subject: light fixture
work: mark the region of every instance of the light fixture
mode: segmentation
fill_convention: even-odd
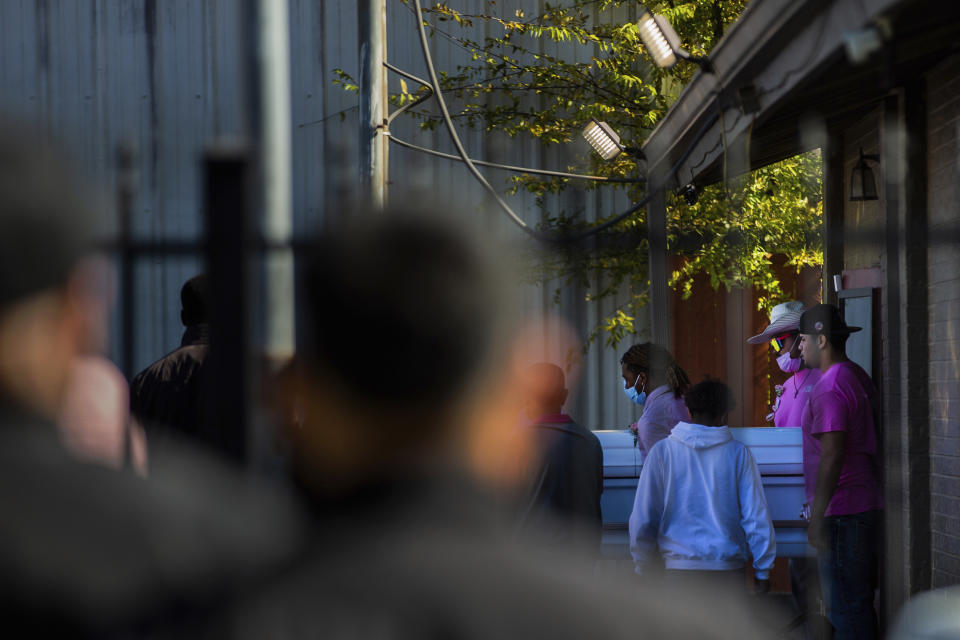
[[[848,31],[843,34],[843,42],[847,57],[851,64],[856,65],[860,65],[866,62],[873,53],[879,50],[883,47],[883,39],[878,27],[872,25],[861,29]]]
[[[871,201],[878,200],[878,195],[875,178],[872,170],[867,163],[867,160],[877,162],[880,160],[879,155],[865,155],[860,147],[859,160],[852,170],[850,180],[850,201]]]
[[[699,192],[696,186],[692,183],[684,186],[680,191],[680,192],[688,206],[694,206],[698,202]]]
[[[591,118],[591,122],[587,125],[582,134],[596,152],[606,161],[616,158],[622,151],[636,158],[644,159],[641,148],[626,146],[620,143],[620,137],[607,123]]]
[[[652,14],[647,8],[641,7],[643,12],[637,24],[639,38],[653,59],[655,64],[662,68],[671,68],[677,63],[678,59],[682,59],[697,63],[705,72],[712,72],[713,68],[708,59],[693,56],[681,48],[679,36],[664,16]]]
[[[591,119],[591,121],[583,131],[583,136],[590,144],[597,153],[605,160],[611,160],[624,151],[624,147],[620,143],[620,137],[607,123],[599,121],[595,119]]]
[[[851,64],[858,65],[865,63],[874,53],[882,49],[886,43],[891,41],[893,34],[893,26],[890,18],[880,16],[871,23],[861,28],[843,32],[842,38],[847,57]]]

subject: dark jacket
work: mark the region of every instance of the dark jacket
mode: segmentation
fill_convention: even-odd
[[[134,378],[131,387],[131,413],[144,428],[152,446],[164,443],[172,437],[186,438],[194,442],[209,440],[211,436],[207,432],[204,399],[204,389],[209,342],[205,324],[186,328],[179,348],[152,364]]]
[[[537,460],[527,469],[523,511],[521,515],[521,524],[525,529],[532,530],[549,546],[560,544],[575,544],[581,538],[595,550],[599,548],[602,522],[600,501],[603,485],[603,457],[601,444],[595,434],[564,415],[548,416],[529,426]]]
[[[7,631],[28,630],[31,637],[120,638],[153,636],[192,637],[194,627],[203,626],[212,614],[284,567],[300,544],[297,510],[282,494],[252,485],[249,477],[189,450],[178,453],[175,465],[152,465],[150,480],[73,459],[59,443],[55,426],[23,411],[3,405],[0,409],[0,504],[4,505],[0,528],[0,615]]]
[[[454,473],[414,478],[394,475],[349,497],[315,508],[317,524],[313,547],[284,579],[238,604],[231,619],[231,627],[218,635],[238,639],[322,637],[326,639],[407,640],[570,639],[601,638],[605,640],[746,638],[759,637],[741,626],[733,612],[720,606],[690,607],[690,603],[668,598],[657,586],[621,582],[615,575],[596,580],[592,561],[569,549],[560,563],[556,554],[545,554],[538,545],[530,546],[512,536],[512,519],[500,512],[499,499]],[[721,611],[726,614],[722,626],[716,622]]]

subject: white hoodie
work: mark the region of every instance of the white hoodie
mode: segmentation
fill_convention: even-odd
[[[696,570],[730,570],[742,568],[751,554],[757,579],[768,579],[776,554],[775,536],[759,472],[751,453],[745,445],[733,439],[728,427],[715,427],[679,422],[668,438],[657,443],[650,451],[643,465],[629,526],[631,549],[637,573],[642,573],[652,554],[658,550],[662,553],[667,569]]]

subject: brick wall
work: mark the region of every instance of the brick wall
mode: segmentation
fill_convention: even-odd
[[[960,583],[960,249],[956,235],[960,230],[960,118],[960,57],[953,57],[933,70],[928,77],[928,220],[930,241],[928,245],[929,356],[931,451],[931,516],[933,587],[939,587]],[[953,233],[952,240],[944,241],[945,232]]]

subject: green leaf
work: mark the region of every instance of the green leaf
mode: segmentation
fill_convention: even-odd
[[[634,3],[623,0],[566,0],[562,5],[544,1],[535,15],[525,15],[488,0],[476,14],[463,13],[439,1],[423,12],[428,27],[464,50],[464,64],[454,67],[437,59],[437,70],[457,123],[500,134],[525,144],[532,140],[547,148],[575,140],[592,117],[608,122],[628,145],[639,147],[670,109],[696,71],[696,65],[680,64],[668,70],[657,68],[639,42],[636,23],[617,19]],[[795,269],[822,266],[822,197],[820,153],[815,151],[760,169],[746,176],[704,189],[693,207],[672,196],[668,197],[668,251],[677,258],[669,283],[685,299],[705,285],[714,289],[753,286],[760,306],[768,308],[785,298],[771,265],[782,257]],[[648,302],[646,241],[621,249],[574,253],[569,251],[530,257],[527,277],[533,282],[582,286],[587,302],[605,310],[586,336],[587,344],[600,340],[613,347],[634,334],[635,320]],[[748,0],[651,0],[643,4],[653,12],[667,16],[685,47],[695,55],[706,55],[745,8]],[[584,225],[583,211],[557,211],[549,207],[550,196],[569,188],[607,191],[621,188],[635,201],[646,195],[642,185],[582,184],[527,175],[514,175],[504,181],[506,191],[531,193],[540,209],[541,229],[569,229]],[[571,170],[615,177],[634,176],[639,171],[636,162],[623,153],[614,162],[604,163],[591,154],[573,160]],[[617,225],[611,232],[645,235],[645,219],[642,213]],[[433,111],[414,109],[407,113],[424,129],[433,130],[441,123]],[[333,83],[348,91],[358,91],[358,83],[341,69],[335,69]],[[415,99],[402,79],[399,93],[390,97],[392,104],[403,105]]]

